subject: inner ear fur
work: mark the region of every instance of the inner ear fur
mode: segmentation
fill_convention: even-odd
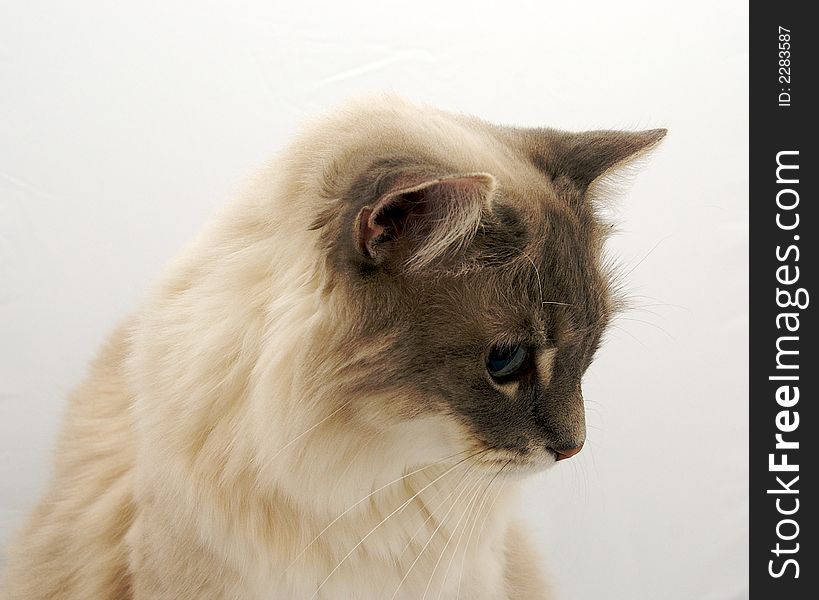
[[[398,181],[387,191],[360,209],[354,221],[353,240],[360,257],[374,265],[397,263],[411,269],[419,269],[445,255],[453,256],[469,243],[479,226],[484,212],[489,209],[493,193],[497,185],[494,177],[487,173],[465,173]]]

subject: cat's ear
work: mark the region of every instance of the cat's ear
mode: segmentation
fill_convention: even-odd
[[[597,179],[605,174],[638,158],[658,144],[667,133],[667,129],[656,129],[640,131],[623,131],[607,130],[572,133],[546,129],[536,129],[527,131],[527,149],[534,163],[553,179],[562,176],[567,177],[581,189],[585,190]]]
[[[361,256],[372,265],[389,263],[402,264],[409,268],[420,268],[445,255],[453,255],[468,244],[479,227],[484,211],[489,208],[497,180],[491,175],[486,173],[467,173],[399,183],[360,210],[354,222],[354,242]]]

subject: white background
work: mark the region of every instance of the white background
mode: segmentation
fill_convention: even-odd
[[[292,135],[303,117],[355,95],[385,90],[504,123],[573,129],[668,127],[671,133],[619,201],[621,232],[609,245],[625,265],[637,308],[621,317],[585,381],[590,426],[588,447],[577,457],[536,478],[526,489],[524,511],[563,599],[735,599],[748,597],[747,331],[748,327],[747,10],[745,2],[644,2],[420,3],[249,3],[2,0],[0,18],[0,542],[3,546],[46,484],[52,445],[68,393],[106,333],[137,304],[148,283],[248,175]]]

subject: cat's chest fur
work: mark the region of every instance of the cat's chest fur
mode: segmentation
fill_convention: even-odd
[[[260,489],[253,478],[236,477],[228,484],[210,485],[219,475],[199,473],[194,485],[187,466],[145,469],[140,474],[140,511],[129,537],[133,561],[147,572],[160,572],[169,561],[179,561],[175,548],[163,555],[169,533],[174,537],[176,549],[186,548],[184,571],[191,573],[191,588],[219,566],[220,597],[264,600],[279,599],[375,599],[466,598],[507,599],[507,534],[511,501],[517,486],[490,473],[481,473],[469,456],[411,469],[390,470],[374,480],[369,466],[375,461],[390,463],[381,446],[362,446],[353,457],[340,450],[340,439],[332,461],[325,462],[326,470],[312,478],[309,468],[287,479],[282,477],[278,486]]]
[[[363,493],[348,481],[329,482],[325,498],[337,498],[332,508],[320,515],[306,511],[303,503],[293,503],[283,495],[267,496],[267,502],[257,498],[238,512],[225,495],[203,495],[201,487],[192,499],[198,510],[176,510],[161,518],[148,507],[148,530],[133,539],[134,545],[155,548],[165,529],[150,531],[154,524],[173,521],[189,531],[176,534],[191,540],[197,547],[190,560],[195,564],[200,553],[205,570],[208,564],[228,565],[231,576],[220,579],[237,597],[262,600],[283,598],[324,599],[348,598],[379,599],[461,598],[497,600],[506,598],[506,551],[507,507],[511,487],[502,487],[490,476],[470,476],[468,464],[449,463],[445,466],[397,478]],[[222,512],[224,519],[201,520],[202,512],[212,516]],[[234,490],[239,495],[245,494],[239,482]],[[213,562],[213,552],[221,556]]]

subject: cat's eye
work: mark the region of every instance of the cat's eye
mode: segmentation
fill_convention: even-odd
[[[528,351],[526,347],[522,345],[513,345],[511,346],[504,345],[491,348],[486,358],[486,369],[491,376],[496,379],[505,379],[511,377],[520,373],[527,363]]]

